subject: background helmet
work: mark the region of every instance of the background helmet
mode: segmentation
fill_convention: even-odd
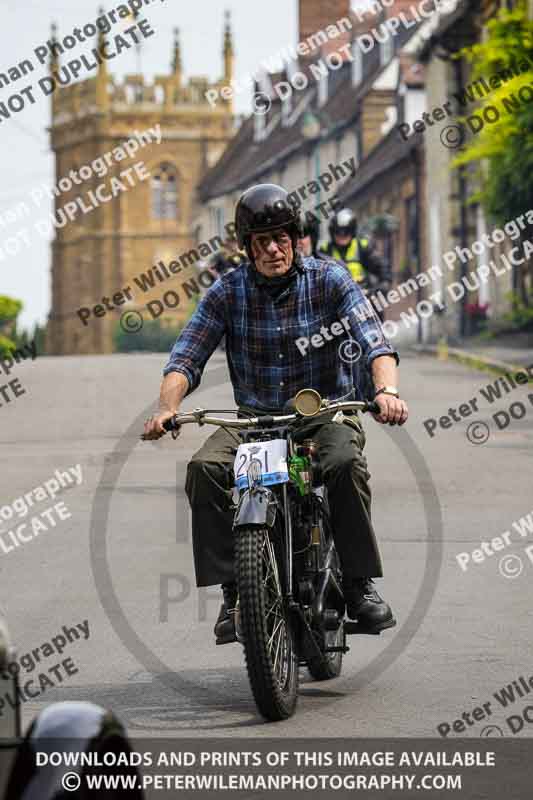
[[[329,231],[331,238],[332,238],[338,235],[342,236],[346,236],[348,235],[353,238],[357,232],[357,222],[355,214],[348,208],[344,208],[334,215],[329,224]]]
[[[302,237],[310,236],[312,245],[312,251],[314,254],[317,250],[320,233],[320,222],[314,215],[310,215],[310,217],[305,219],[302,230]]]
[[[251,259],[250,238],[252,233],[258,233],[267,232],[280,227],[285,228],[291,237],[294,249],[301,234],[301,220],[299,210],[289,203],[287,190],[274,184],[259,184],[243,192],[237,204],[235,214],[235,226],[239,247],[245,249]]]

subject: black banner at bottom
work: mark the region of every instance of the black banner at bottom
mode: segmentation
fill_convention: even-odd
[[[294,797],[295,793],[317,798],[347,798],[356,793],[362,798],[418,798],[425,800],[448,798],[475,800],[524,800],[530,797],[533,774],[533,739],[484,739],[346,739],[279,738],[257,739],[130,739],[129,743],[111,731],[109,736],[93,740],[34,738],[26,739],[11,756],[9,785],[3,800],[50,800],[54,798],[119,797],[153,800],[164,797],[209,798],[221,793],[238,793],[238,797]],[[7,750],[0,750],[3,769],[7,769]]]

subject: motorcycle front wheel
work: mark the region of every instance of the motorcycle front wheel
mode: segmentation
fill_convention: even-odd
[[[294,646],[293,635],[283,607],[283,592],[275,546],[268,528],[239,530],[236,557],[236,571],[239,595],[239,611],[241,634],[244,646],[248,674],[255,702],[261,714],[269,721],[280,721],[288,718],[294,713],[298,695],[298,660]]]

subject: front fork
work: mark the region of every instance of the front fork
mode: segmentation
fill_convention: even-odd
[[[294,600],[293,591],[293,535],[288,483],[285,483],[281,491],[282,495],[284,526],[284,535],[281,542],[283,549],[284,568],[281,575],[283,596],[282,600],[291,637],[299,658],[303,655],[304,650],[307,654],[310,648],[317,655],[321,655],[299,603]],[[274,495],[267,487],[259,485],[245,490],[241,493],[237,506],[233,526],[234,533],[238,537],[240,528],[274,529],[278,504]]]
[[[276,498],[271,490],[264,486],[259,485],[245,490],[241,494],[237,504],[233,527],[234,532],[237,536],[240,528],[254,528],[261,529],[266,527],[272,530],[276,522],[276,513],[278,505]],[[282,498],[285,526],[285,534],[283,540],[285,567],[283,571],[283,582],[282,586],[285,603],[290,604],[293,600],[293,538],[288,487],[288,483],[283,483]]]

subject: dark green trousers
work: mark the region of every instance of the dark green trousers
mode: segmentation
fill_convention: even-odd
[[[357,415],[348,417],[342,424],[331,422],[331,414],[318,421],[309,420],[298,432],[298,439],[311,438],[316,441],[329,502],[335,543],[339,554],[344,575],[350,577],[382,577],[382,567],[370,514],[371,494],[366,460],[363,454],[365,435]],[[233,464],[239,441],[238,432],[217,428],[188,463],[185,489],[192,509],[192,537],[197,586],[206,586],[228,582],[234,579],[234,546],[232,526],[233,517],[228,490],[233,486]]]

